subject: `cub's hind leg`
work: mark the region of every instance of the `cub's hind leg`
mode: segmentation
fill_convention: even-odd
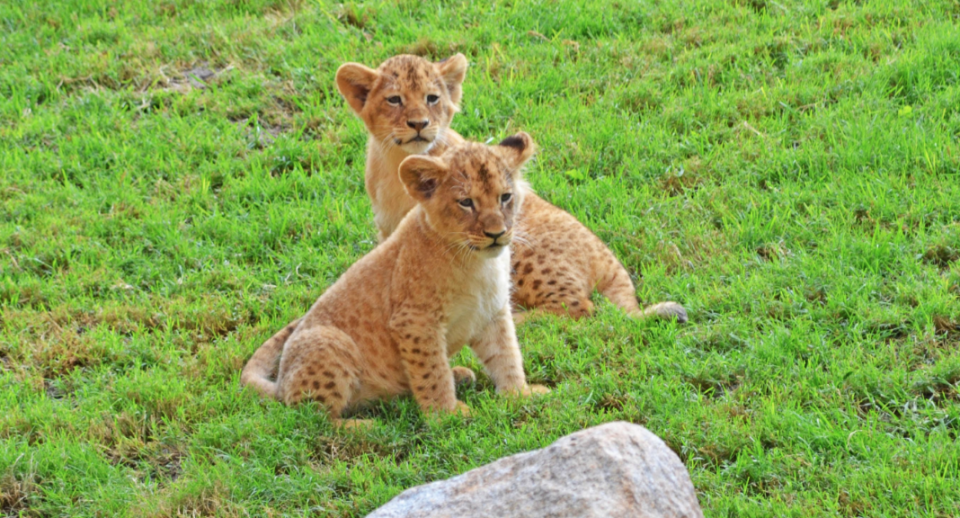
[[[451,368],[456,386],[469,385],[473,385],[476,381],[476,375],[470,368],[459,366]]]
[[[279,399],[288,404],[295,404],[305,399],[317,400],[326,408],[331,418],[338,421],[343,411],[354,403],[360,388],[360,371],[361,367],[358,346],[350,336],[335,327],[321,326],[299,330],[289,338],[283,353],[278,373]]]
[[[594,306],[590,299],[592,287],[586,280],[577,276],[571,267],[556,263],[548,266],[534,264],[521,259],[515,263],[516,268],[513,274],[514,291],[512,297],[513,305],[528,309],[522,311],[515,308],[513,315],[514,321],[517,325],[533,314],[545,312],[577,319],[593,314]]]
[[[515,243],[512,252],[512,270],[511,275],[513,284],[512,301],[515,307],[513,319],[517,325],[532,315],[545,312],[577,319],[592,315],[594,308],[590,298],[593,286],[588,277],[587,267],[580,258],[564,252],[566,248],[577,245],[564,237],[551,234],[541,234],[534,237],[528,236],[528,243]],[[517,311],[516,307],[527,308],[527,311]]]

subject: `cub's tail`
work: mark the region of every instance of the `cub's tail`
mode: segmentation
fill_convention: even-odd
[[[670,320],[675,320],[682,324],[688,321],[687,311],[679,304],[675,302],[665,302],[654,304],[645,308],[640,307],[636,298],[634,286],[625,268],[618,261],[612,260],[606,274],[602,276],[602,281],[598,283],[597,289],[614,304],[618,306],[631,316],[642,319],[651,318]]]
[[[303,319],[302,317],[286,326],[262,344],[253,355],[242,370],[240,381],[241,385],[253,388],[263,395],[278,399],[277,382],[270,379],[276,375],[281,354],[285,343]]]

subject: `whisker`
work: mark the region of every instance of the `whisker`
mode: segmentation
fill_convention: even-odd
[[[463,268],[465,262],[470,252],[470,249],[466,244],[460,243],[462,254],[460,254],[459,267]]]
[[[513,238],[513,241],[527,246],[532,246],[531,242],[526,238],[522,236],[515,234]]]

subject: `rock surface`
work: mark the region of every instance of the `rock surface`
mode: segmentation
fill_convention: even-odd
[[[573,517],[699,517],[703,516],[688,472],[674,452],[658,437],[641,426],[623,422],[614,422],[591,428],[563,437],[544,449],[510,456],[450,479],[410,488],[371,514],[367,518],[432,517],[554,518]]]

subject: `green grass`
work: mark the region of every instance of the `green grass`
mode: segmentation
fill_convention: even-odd
[[[960,9],[958,0],[758,0],[571,2],[516,0],[487,2],[417,1],[346,3],[270,0],[48,1],[0,4],[0,516],[362,516],[406,488],[453,475],[592,425],[619,419],[643,424],[666,441],[687,464],[707,516],[954,516],[960,514]],[[525,129],[542,148],[527,177],[540,193],[590,226],[639,278],[638,295],[645,301],[677,300],[691,311],[688,326],[633,322],[605,303],[590,321],[541,318],[518,329],[530,380],[555,389],[547,398],[521,402],[496,397],[487,378],[459,395],[475,410],[472,418],[427,422],[408,397],[364,411],[378,423],[370,432],[337,433],[315,406],[288,408],[239,390],[239,369],[264,339],[298,315],[355,260],[374,246],[375,231],[362,183],[365,131],[334,90],[334,71],[345,60],[373,65],[401,51],[437,59],[462,51],[471,62],[456,130],[481,142]],[[455,361],[476,366],[467,353]]]

